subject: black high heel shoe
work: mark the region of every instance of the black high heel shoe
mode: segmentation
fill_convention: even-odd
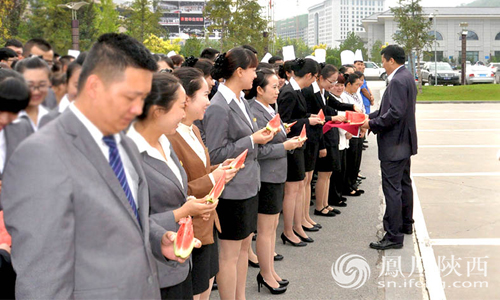
[[[287,238],[284,234],[283,232],[281,235],[281,238],[283,242],[283,244],[287,244],[285,243],[287,242],[296,247],[300,247],[307,246],[307,243],[300,241],[302,242],[296,243]]]
[[[309,237],[305,238],[300,235],[296,232],[294,230],[295,235],[296,235],[302,240],[300,241],[310,243],[314,242],[314,240],[313,239]]]
[[[281,285],[279,286],[285,287],[289,285],[289,281],[287,279],[283,279],[279,281],[276,281]]]
[[[278,288],[274,288],[268,285],[265,281],[260,273],[257,275],[258,291],[260,294],[260,289],[263,284],[271,293],[272,294],[281,294],[285,292],[286,292],[287,288],[286,286],[281,286],[281,284]]]

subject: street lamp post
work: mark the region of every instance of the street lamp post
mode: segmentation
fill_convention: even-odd
[[[70,3],[56,5],[58,6],[58,7],[70,9],[72,13],[72,23],[71,21],[72,29],[72,49],[75,50],[79,50],[79,23],[77,19],[77,11],[82,7],[89,4],[90,3],[84,2],[68,2]]]
[[[461,66],[462,70],[461,76],[462,85],[465,85],[466,65],[466,41],[468,33],[467,29],[468,25],[468,23],[466,22],[462,22],[461,21],[460,26],[462,29],[461,35],[462,39],[462,56],[461,58],[462,62]]]

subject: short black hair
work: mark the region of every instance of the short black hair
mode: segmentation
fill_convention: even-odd
[[[89,52],[84,61],[78,84],[78,93],[82,90],[89,76],[93,74],[99,74],[102,79],[107,80],[115,80],[122,77],[125,70],[129,67],[147,70],[154,72],[158,69],[157,64],[149,50],[141,43],[135,39],[125,34],[108,33],[100,36]]]
[[[17,113],[27,107],[30,99],[30,91],[28,86],[22,75],[12,70],[6,69],[0,69],[0,111],[4,112],[8,112]]]
[[[15,67],[15,70],[21,74],[23,74],[26,70],[39,69],[44,69],[50,76],[50,69],[47,63],[42,59],[38,57],[34,56],[35,57],[26,58],[18,62]]]
[[[283,61],[283,58],[280,56],[272,56],[269,60],[268,62],[271,64],[277,63],[275,62],[277,61],[281,61],[279,60]]]
[[[28,57],[31,53],[32,48],[36,46],[36,47],[41,49],[41,50],[46,52],[52,50],[52,47],[50,43],[44,39],[38,38],[34,38],[26,42],[26,43],[23,48],[23,55],[24,57]]]
[[[225,79],[229,79],[234,73],[238,68],[247,69],[252,67],[255,68],[257,67],[258,63],[256,56],[249,50],[242,47],[237,47],[230,50],[226,53],[220,54],[217,58],[211,73],[213,79],[218,80],[222,78]]]
[[[175,70],[172,74],[177,77],[180,81],[185,90],[187,96],[193,97],[196,92],[202,88],[202,83],[204,79],[204,75],[199,69],[192,67],[182,67]]]
[[[18,41],[20,40],[14,39],[8,39],[6,42],[4,47],[8,47],[12,46],[13,47],[22,48],[23,46],[22,42]]]
[[[4,47],[6,48],[0,48],[0,61],[5,60],[7,61],[10,57],[11,58],[17,57],[17,55],[14,50]]]
[[[201,53],[200,58],[204,58],[208,59],[212,61],[214,61],[218,53],[219,55],[220,51],[212,48],[204,48]]]
[[[253,46],[249,45],[245,44],[247,45],[242,45],[241,47],[245,49],[247,49],[254,53],[256,55],[258,55],[258,52]]]
[[[389,61],[392,57],[398,65],[402,65],[404,64],[406,59],[405,52],[403,48],[397,45],[389,45],[383,49],[382,50],[380,54],[384,56],[385,60]]]
[[[155,105],[161,107],[167,111],[169,111],[173,105],[174,101],[175,101],[178,90],[181,85],[180,81],[173,75],[169,73],[156,73],[153,75],[152,86],[151,91],[144,101],[143,111],[141,115],[137,117],[139,120],[143,120],[147,118],[149,114],[151,107]]]
[[[274,76],[272,75],[277,76],[273,69],[267,68],[259,68],[256,73],[257,75],[253,82],[252,89],[245,95],[246,99],[251,99],[256,97],[257,95],[257,88],[260,87],[263,89],[268,85],[269,81],[269,77]]]

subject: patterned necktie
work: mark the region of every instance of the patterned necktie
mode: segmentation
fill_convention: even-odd
[[[113,135],[108,136],[104,136],[103,140],[109,148],[109,163],[114,172],[118,179],[132,209],[140,225],[140,220],[137,208],[134,199],[127,181],[126,175],[116,142]]]

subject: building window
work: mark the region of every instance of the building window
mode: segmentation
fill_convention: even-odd
[[[497,34],[495,38],[495,40],[500,40],[500,32],[498,33]]]
[[[473,31],[471,31],[469,30],[467,35],[466,40],[479,40],[478,35]],[[462,40],[462,35],[460,35],[459,38],[459,40]]]
[[[437,31],[436,34],[436,40],[443,40],[443,37],[440,32]],[[430,30],[428,34],[432,37],[433,40],[434,38],[434,31],[432,30],[431,32]]]

